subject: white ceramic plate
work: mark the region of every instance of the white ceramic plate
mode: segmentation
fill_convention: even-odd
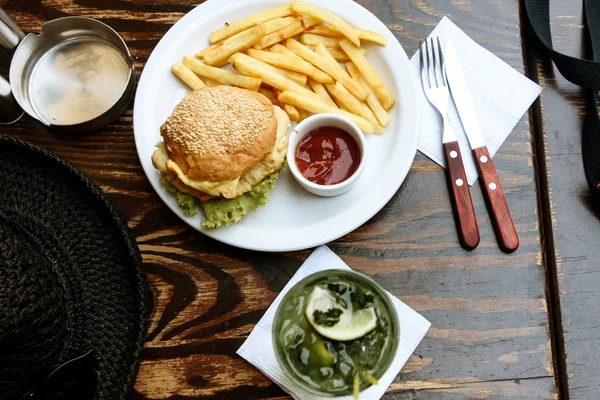
[[[152,167],[151,156],[160,137],[159,128],[188,90],[170,71],[171,65],[207,46],[209,33],[226,23],[256,12],[287,4],[280,0],[244,0],[224,2],[220,0],[209,0],[188,13],[169,30],[152,53],[143,71],[136,94],[134,112],[134,132],[137,151],[146,175],[162,200],[183,220],[198,231],[219,241],[242,248],[263,251],[290,251],[314,247],[336,239],[354,230],[382,209],[399,188],[407,175],[416,153],[420,119],[420,111],[416,97],[416,84],[405,52],[392,33],[372,13],[350,0],[331,0],[318,2],[320,6],[334,12],[354,26],[382,33],[388,40],[386,48],[368,43],[367,57],[397,102],[390,111],[391,123],[387,126],[383,135],[367,137],[369,155],[366,167],[355,187],[341,196],[330,198],[318,197],[307,192],[299,186],[288,171],[282,172],[266,206],[245,216],[239,223],[211,231],[201,227],[202,210],[195,217],[186,217],[180,210],[174,197],[159,185],[159,173]]]

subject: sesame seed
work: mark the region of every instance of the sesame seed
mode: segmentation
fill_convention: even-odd
[[[207,154],[236,154],[241,149],[247,152],[272,117],[272,109],[253,97],[233,95],[235,91],[240,90],[227,86],[218,86],[209,90],[203,89],[191,92],[177,105],[174,111],[161,128],[162,135],[189,151],[202,155]]]

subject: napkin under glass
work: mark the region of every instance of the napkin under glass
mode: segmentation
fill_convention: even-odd
[[[541,87],[520,73],[496,56],[478,44],[453,23],[449,18],[444,17],[428,37],[439,37],[443,49],[447,41],[451,40],[457,52],[465,79],[470,91],[484,138],[490,154],[493,157],[533,102],[541,92]],[[418,94],[421,105],[421,129],[418,148],[421,152],[440,165],[445,166],[442,144],[442,123],[437,111],[427,100],[422,88],[419,55],[418,50],[410,60],[418,85]],[[450,123],[458,139],[468,183],[472,185],[478,178],[478,173],[472,157],[471,149],[453,101],[450,100],[448,114]]]
[[[294,398],[300,400],[315,400],[323,398],[303,390],[291,381],[279,365],[273,349],[271,330],[276,310],[284,295],[298,282],[307,276],[320,271],[331,269],[350,269],[341,259],[326,246],[320,246],[306,260],[272,304],[250,334],[248,338],[238,350],[238,354],[252,364]],[[425,335],[431,324],[423,317],[395,297],[388,293],[397,313],[400,327],[400,340],[397,352],[389,369],[379,380],[378,384],[370,387],[360,393],[360,400],[373,400],[380,399]],[[340,396],[335,399],[352,400],[353,396]]]

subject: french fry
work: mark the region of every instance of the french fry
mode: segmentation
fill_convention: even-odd
[[[266,30],[265,35],[269,34],[275,31],[283,28],[289,25],[297,19],[293,17],[286,17],[284,18],[278,18],[268,21],[264,22]],[[241,36],[245,34],[253,28],[249,28],[230,37],[226,39],[216,43],[206,48],[201,50],[196,53],[196,57],[202,59],[205,54],[221,46],[237,39]]]
[[[331,54],[327,47],[322,43],[318,43],[315,47],[315,52],[328,60],[341,71],[346,72],[344,70]]]
[[[307,82],[307,75],[293,71],[267,64],[272,70],[293,81],[299,85],[301,86],[305,86]]]
[[[207,65],[195,57],[185,56],[183,62],[184,65],[198,75],[213,79],[225,84],[228,84],[241,87],[250,90],[257,91],[261,84],[261,80],[255,77],[246,76]]]
[[[299,114],[299,118],[298,122],[300,122],[309,117],[312,114],[307,111],[301,108],[297,108]]]
[[[365,111],[363,108],[364,104],[345,88],[341,89],[338,87],[342,86],[339,81],[335,84],[325,84],[326,92],[330,95],[337,106],[341,109],[358,115],[368,120],[374,127],[375,133],[381,133],[383,129],[381,126],[381,132],[378,132],[378,122],[374,115],[372,119],[371,117],[369,108]],[[344,69],[336,62],[323,44],[318,44],[316,47],[316,52],[330,61],[339,69],[342,70]]]
[[[344,110],[350,112],[350,111],[343,103],[338,100],[338,98],[333,95],[330,90],[334,85],[324,85],[328,93],[328,94],[333,100],[336,105],[339,109]]]
[[[264,63],[265,67],[291,80],[301,86],[305,86],[307,82],[307,76],[304,74],[277,67],[269,64]],[[252,58],[258,61],[258,59]]]
[[[282,54],[288,55],[297,59],[303,60],[302,58],[292,51],[290,50],[286,47],[278,43],[273,45],[270,49],[270,51]]]
[[[257,43],[266,35],[266,28],[264,23],[259,23],[253,28],[246,31],[240,36],[234,40],[224,44],[213,50],[208,52],[203,55],[203,60],[206,64],[219,67],[225,65],[227,61],[234,53],[245,50]]]
[[[213,87],[222,85],[220,82],[211,78],[207,78],[206,77],[205,82],[208,87]]]
[[[286,113],[291,121],[296,121],[298,122],[300,117],[298,111],[295,107],[290,105],[286,103],[280,103],[282,106],[282,108]]]
[[[341,62],[347,62],[351,60],[348,56],[341,48],[337,47],[332,47],[334,48],[328,48],[328,50],[336,60],[336,61]],[[315,51],[316,47],[317,46],[310,45],[305,46],[314,51]],[[360,50],[363,55],[366,54],[366,50],[362,48]]]
[[[369,64],[364,55],[360,54],[357,47],[352,43],[346,39],[340,41],[341,47],[348,55],[365,79],[373,88],[384,109],[388,111],[391,109],[395,101],[371,65]]]
[[[259,49],[263,49],[272,45],[280,42],[286,39],[297,35],[303,32],[305,28],[301,20],[297,19],[291,24],[286,27],[271,33],[263,37],[259,42],[254,45],[254,48]]]
[[[258,90],[258,92],[262,94],[266,97],[275,105],[280,106],[280,104],[277,98],[277,97],[272,89],[261,86]]]
[[[326,58],[307,48],[306,46],[291,38],[286,41],[286,47],[293,51],[301,57],[326,73],[336,80],[340,81],[345,86],[362,101],[366,99],[368,95],[367,91],[351,79],[347,72],[343,70]]]
[[[327,47],[320,43],[316,45],[315,51],[320,55],[324,57],[330,61],[338,68],[344,72],[346,72],[337,62],[331,54]],[[356,113],[357,108],[350,108],[345,102],[341,101],[335,93],[332,93],[331,87],[326,86],[327,90],[334,98],[334,100],[340,108],[344,109],[349,110]],[[376,118],[374,121],[367,117],[371,116],[370,110],[367,107],[367,112],[359,113],[357,114],[366,118],[373,124],[375,129],[375,133],[379,133],[378,130],[378,121]],[[368,91],[368,87],[362,85],[357,81],[351,77],[357,84],[361,86]],[[351,93],[350,95],[354,97]]]
[[[338,102],[346,109],[352,113],[366,119],[374,128],[374,133],[379,134],[383,133],[384,130],[382,125],[378,121],[374,114],[364,103],[359,100],[351,93],[339,82],[335,84],[327,84],[325,85],[327,89]]]
[[[342,38],[343,34],[338,30],[330,26],[324,25],[320,25],[312,27],[311,27],[306,30],[306,33],[316,34],[319,35],[337,38]]]
[[[306,30],[306,34],[314,34],[336,38],[341,38],[344,36],[341,32],[336,29],[329,26],[320,25],[318,26],[311,27]],[[362,40],[378,44],[383,46],[387,46],[387,41],[385,37],[378,33],[371,31],[366,30],[356,29],[359,38],[362,42]]]
[[[305,28],[309,28],[319,24],[323,21],[318,18],[313,16],[308,15],[304,15],[302,18],[303,24],[305,27]]]
[[[177,77],[193,90],[194,90],[206,87],[205,83],[191,70],[182,63],[179,62],[172,65],[171,70]]]
[[[292,24],[297,19],[291,16],[290,16],[283,18],[278,18],[264,22],[265,27],[266,31],[265,34],[269,34],[273,32],[281,29]],[[226,44],[231,41],[235,40],[245,33],[252,29],[252,28],[243,31],[238,33],[224,40],[223,43]]]
[[[308,82],[310,86],[317,95],[327,104],[333,107],[338,107],[327,91],[324,85],[309,78]]]
[[[333,97],[338,106],[343,109],[349,111],[366,119],[374,126],[374,133],[378,134],[383,133],[384,130],[375,114],[364,104],[351,93],[338,81],[335,85],[327,84],[325,86],[327,90]],[[321,55],[336,65],[339,69],[344,70],[337,62],[322,43],[318,43],[316,47],[317,54]],[[362,86],[365,90],[369,90],[367,86],[363,86],[359,82],[352,78],[356,83]]]
[[[224,41],[222,41],[211,45],[210,46],[199,51],[195,54],[198,58],[202,59],[204,55],[205,54],[223,45]]]
[[[351,77],[355,80],[370,92],[368,97],[366,101],[368,105],[376,116],[380,123],[384,127],[388,125],[390,121],[390,117],[381,104],[373,91],[365,81],[361,75],[357,67],[351,62],[346,63],[346,67]]]
[[[305,45],[317,45],[319,42],[329,47],[335,47],[339,48],[339,39],[332,37],[323,36],[314,34],[307,33],[303,33],[298,40]]]
[[[300,118],[298,109],[295,107],[286,103],[280,102],[281,107],[286,113],[292,122],[293,121],[299,121],[299,117]],[[282,92],[278,89],[273,89],[273,93],[277,96]]]
[[[349,111],[368,119],[371,124],[374,125],[375,133],[379,133],[377,125],[378,123],[376,119],[374,121],[367,118],[367,113],[361,113],[357,110],[363,109],[359,106],[354,107],[348,106],[347,102],[340,98],[340,93],[346,94],[338,90],[336,93],[335,88],[336,85],[325,85],[327,91],[333,98],[338,107],[344,110]],[[322,56],[330,61],[337,68],[346,74],[346,72],[338,63],[331,54],[326,46],[321,43],[317,44],[315,49],[316,53]],[[349,92],[348,93],[351,97],[359,101],[356,97]],[[348,101],[352,101],[349,98]],[[358,82],[355,83],[359,84]]]
[[[299,93],[304,96],[319,100],[319,96],[310,90],[302,86],[274,71],[273,67],[259,60],[257,60],[243,53],[237,53],[230,58],[230,63],[232,63],[236,69],[245,75],[252,76],[258,78],[271,87],[284,91],[293,91]]]
[[[274,52],[254,49],[248,49],[247,54],[268,64],[289,70],[298,72],[309,76],[315,80],[322,83],[332,83],[333,79],[329,76],[308,62],[302,59]]]
[[[387,39],[382,35],[376,32],[375,32],[367,30],[356,29],[357,33],[360,39],[366,41],[374,43],[382,46],[386,46],[387,44]]]
[[[360,40],[354,28],[353,28],[345,21],[336,15],[317,6],[305,2],[297,1],[291,5],[292,9],[297,13],[304,14],[317,18],[335,28],[344,34],[344,36],[357,46],[360,47]]]
[[[318,98],[316,99],[312,97],[306,97],[297,92],[289,90],[290,91],[282,91],[278,98],[280,102],[283,102],[299,108],[302,108],[312,113],[331,113],[345,116],[350,119],[365,133],[373,133],[373,126],[368,121],[361,117],[331,106],[325,103]]]
[[[232,36],[237,33],[252,27],[260,22],[264,22],[275,19],[275,18],[286,17],[293,13],[291,6],[287,5],[281,7],[264,11],[248,16],[227,24],[224,26],[210,33],[209,38],[210,43],[213,44]]]
[[[342,104],[339,104],[339,108],[342,110],[350,113],[351,112],[347,107]]]

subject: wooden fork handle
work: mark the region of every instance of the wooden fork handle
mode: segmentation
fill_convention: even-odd
[[[480,178],[484,196],[491,218],[500,248],[505,252],[513,252],[519,247],[519,240],[499,181],[487,147],[483,146],[478,148],[473,149],[473,154]]]
[[[465,248],[469,250],[476,248],[479,243],[480,239],[476,217],[474,211],[468,183],[465,172],[459,145],[457,141],[443,143],[443,147],[445,156],[448,185],[457,228],[460,243]]]

